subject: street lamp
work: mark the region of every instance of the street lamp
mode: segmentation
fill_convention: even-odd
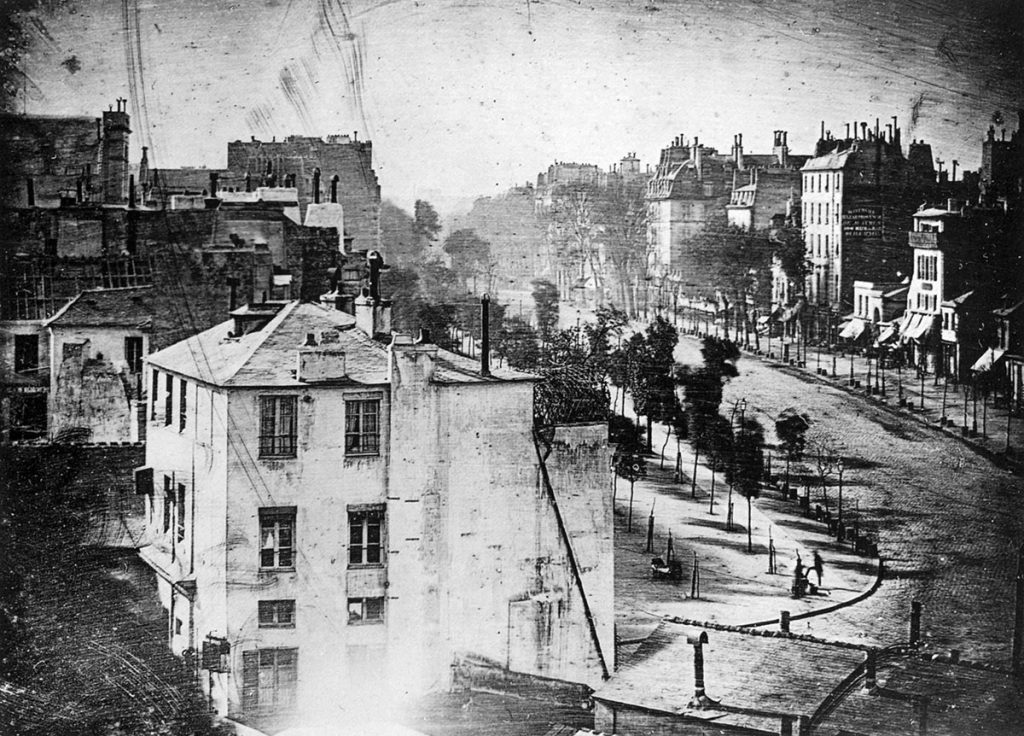
[[[844,465],[843,459],[840,457],[837,462],[838,478],[838,510],[837,521],[838,525],[842,525],[843,502],[842,492],[843,488],[842,483],[843,479]]]

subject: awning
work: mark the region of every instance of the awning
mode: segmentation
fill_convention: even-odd
[[[913,323],[910,329],[905,335],[910,339],[921,341],[931,329],[936,318],[932,315],[915,315],[918,319]]]
[[[883,328],[875,342],[875,346],[882,346],[894,341],[898,335],[897,325],[894,323]]]
[[[906,316],[900,330],[900,341],[905,342],[911,340],[916,340],[920,341],[931,329],[934,323],[936,316],[917,313],[913,313]]]
[[[989,371],[1000,361],[1005,353],[1005,350],[990,348],[972,365],[971,369],[973,372],[982,373]]]
[[[853,340],[858,338],[864,331],[866,326],[864,320],[858,319],[853,319],[843,329],[839,334],[840,339]]]

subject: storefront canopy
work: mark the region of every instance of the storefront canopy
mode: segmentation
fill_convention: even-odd
[[[905,321],[901,330],[901,341],[915,340],[920,341],[925,338],[927,334],[933,327],[936,317],[935,315],[923,314],[911,314]]]
[[[978,373],[984,373],[989,371],[1004,357],[1005,350],[990,348],[970,367],[972,371]]]
[[[854,340],[861,336],[865,329],[866,325],[864,320],[855,318],[850,321],[842,330],[839,334],[840,339]]]
[[[883,346],[892,342],[895,340],[898,334],[898,330],[897,325],[894,323],[887,326],[883,327],[878,337],[875,342],[875,346]]]

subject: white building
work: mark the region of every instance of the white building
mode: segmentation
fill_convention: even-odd
[[[146,378],[152,383],[146,467],[138,470],[139,490],[148,494],[146,545],[140,555],[156,570],[173,651],[201,653],[202,681],[218,711],[268,730],[324,719],[354,718],[362,710],[379,714],[397,699],[448,686],[453,662],[464,656],[512,671],[596,685],[613,666],[612,510],[607,486],[607,425],[557,427],[547,440],[534,440],[532,376],[503,370],[485,371],[475,362],[402,335],[382,336],[389,329],[388,307],[365,297],[357,300],[356,317],[317,305],[296,302],[253,305],[231,312],[234,319],[148,357]]]

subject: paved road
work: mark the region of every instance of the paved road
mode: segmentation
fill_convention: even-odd
[[[747,415],[754,414],[767,429],[766,436],[772,439],[774,419],[782,409],[793,406],[809,413],[814,422],[809,435],[843,444],[848,467],[844,475],[844,507],[858,504],[867,526],[875,528],[887,569],[881,589],[861,604],[814,619],[814,634],[868,644],[888,644],[906,639],[911,601],[923,603],[922,635],[925,644],[938,650],[959,649],[963,658],[1009,667],[1017,548],[1024,540],[1024,484],[1020,478],[1000,469],[956,440],[860,398],[783,368],[771,367],[746,355],[738,362],[741,375],[725,388],[726,403],[742,397],[748,401]],[[695,339],[683,336],[676,354],[680,363],[700,364],[699,345]]]

